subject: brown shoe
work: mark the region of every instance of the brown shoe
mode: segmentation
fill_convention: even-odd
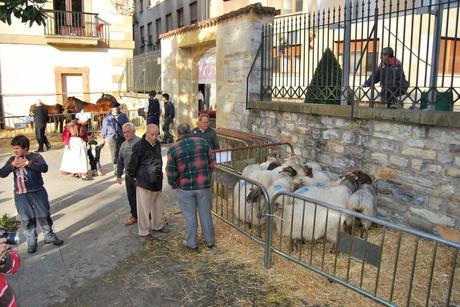
[[[130,217],[124,224],[128,226],[128,225],[132,225],[137,223],[137,219],[133,218],[135,217]]]
[[[155,241],[159,239],[155,237],[150,234],[143,236],[139,236],[142,238],[146,241]]]

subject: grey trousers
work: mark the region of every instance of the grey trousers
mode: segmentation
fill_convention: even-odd
[[[211,211],[211,189],[199,190],[182,190],[178,189],[176,193],[176,197],[181,207],[185,223],[186,232],[185,237],[188,246],[192,248],[197,247],[197,208],[199,213],[200,223],[202,228],[203,236],[208,245],[212,245],[215,243],[214,230]]]

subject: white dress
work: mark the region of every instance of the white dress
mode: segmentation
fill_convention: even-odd
[[[60,169],[62,172],[73,173],[73,174],[86,173],[88,170],[88,160],[87,155],[86,144],[81,137],[71,137],[69,141],[69,145],[70,149],[64,149],[64,153]]]

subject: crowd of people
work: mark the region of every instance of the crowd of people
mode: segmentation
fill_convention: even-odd
[[[136,127],[120,109],[119,103],[115,101],[111,104],[111,112],[104,117],[100,134],[101,144],[92,136],[88,135],[87,124],[92,115],[82,112],[66,123],[62,136],[64,150],[60,170],[62,174],[88,180],[93,176],[102,174],[100,157],[103,146],[108,142],[117,183],[122,184],[124,180],[131,216],[124,222],[126,226],[137,224],[139,236],[147,241],[159,240],[155,233],[169,233],[162,217],[164,204],[163,189],[163,161],[159,131],[161,106],[153,91],[146,105],[146,131],[142,137],[136,136]],[[209,117],[205,114],[201,114],[198,119],[198,127],[192,130],[188,124],[182,123],[177,126],[177,140],[172,144],[173,137],[169,130],[175,116],[174,104],[170,100],[168,94],[163,94],[165,115],[162,128],[164,133],[163,141],[171,144],[167,151],[166,175],[168,183],[175,192],[176,199],[182,209],[185,225],[185,236],[182,243],[184,247],[193,251],[198,251],[197,226],[197,213],[198,214],[207,248],[215,247],[214,229],[211,212],[211,175],[216,163],[212,150],[220,148],[216,132],[209,125]],[[48,165],[40,153],[51,147],[45,134],[39,110],[36,122],[37,140],[39,147],[36,152],[29,152],[30,142],[26,136],[18,135],[11,140],[13,154],[0,170],[0,177],[4,178],[13,173],[15,204],[26,238],[28,253],[35,253],[37,249],[37,227],[40,226],[44,234],[44,243],[59,246],[65,243],[53,232],[48,194],[44,186],[42,174],[48,172]],[[19,256],[6,242],[0,229],[0,304],[15,305],[15,298],[2,274],[11,274],[17,271],[19,266]]]

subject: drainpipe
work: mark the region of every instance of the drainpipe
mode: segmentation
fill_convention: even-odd
[[[430,111],[435,111],[436,94],[438,73],[439,61],[440,48],[441,40],[442,22],[443,16],[443,6],[438,0],[434,0],[435,7],[431,10],[435,17],[434,21],[433,44],[433,48],[431,61],[430,82],[430,88],[429,103],[426,109]]]

